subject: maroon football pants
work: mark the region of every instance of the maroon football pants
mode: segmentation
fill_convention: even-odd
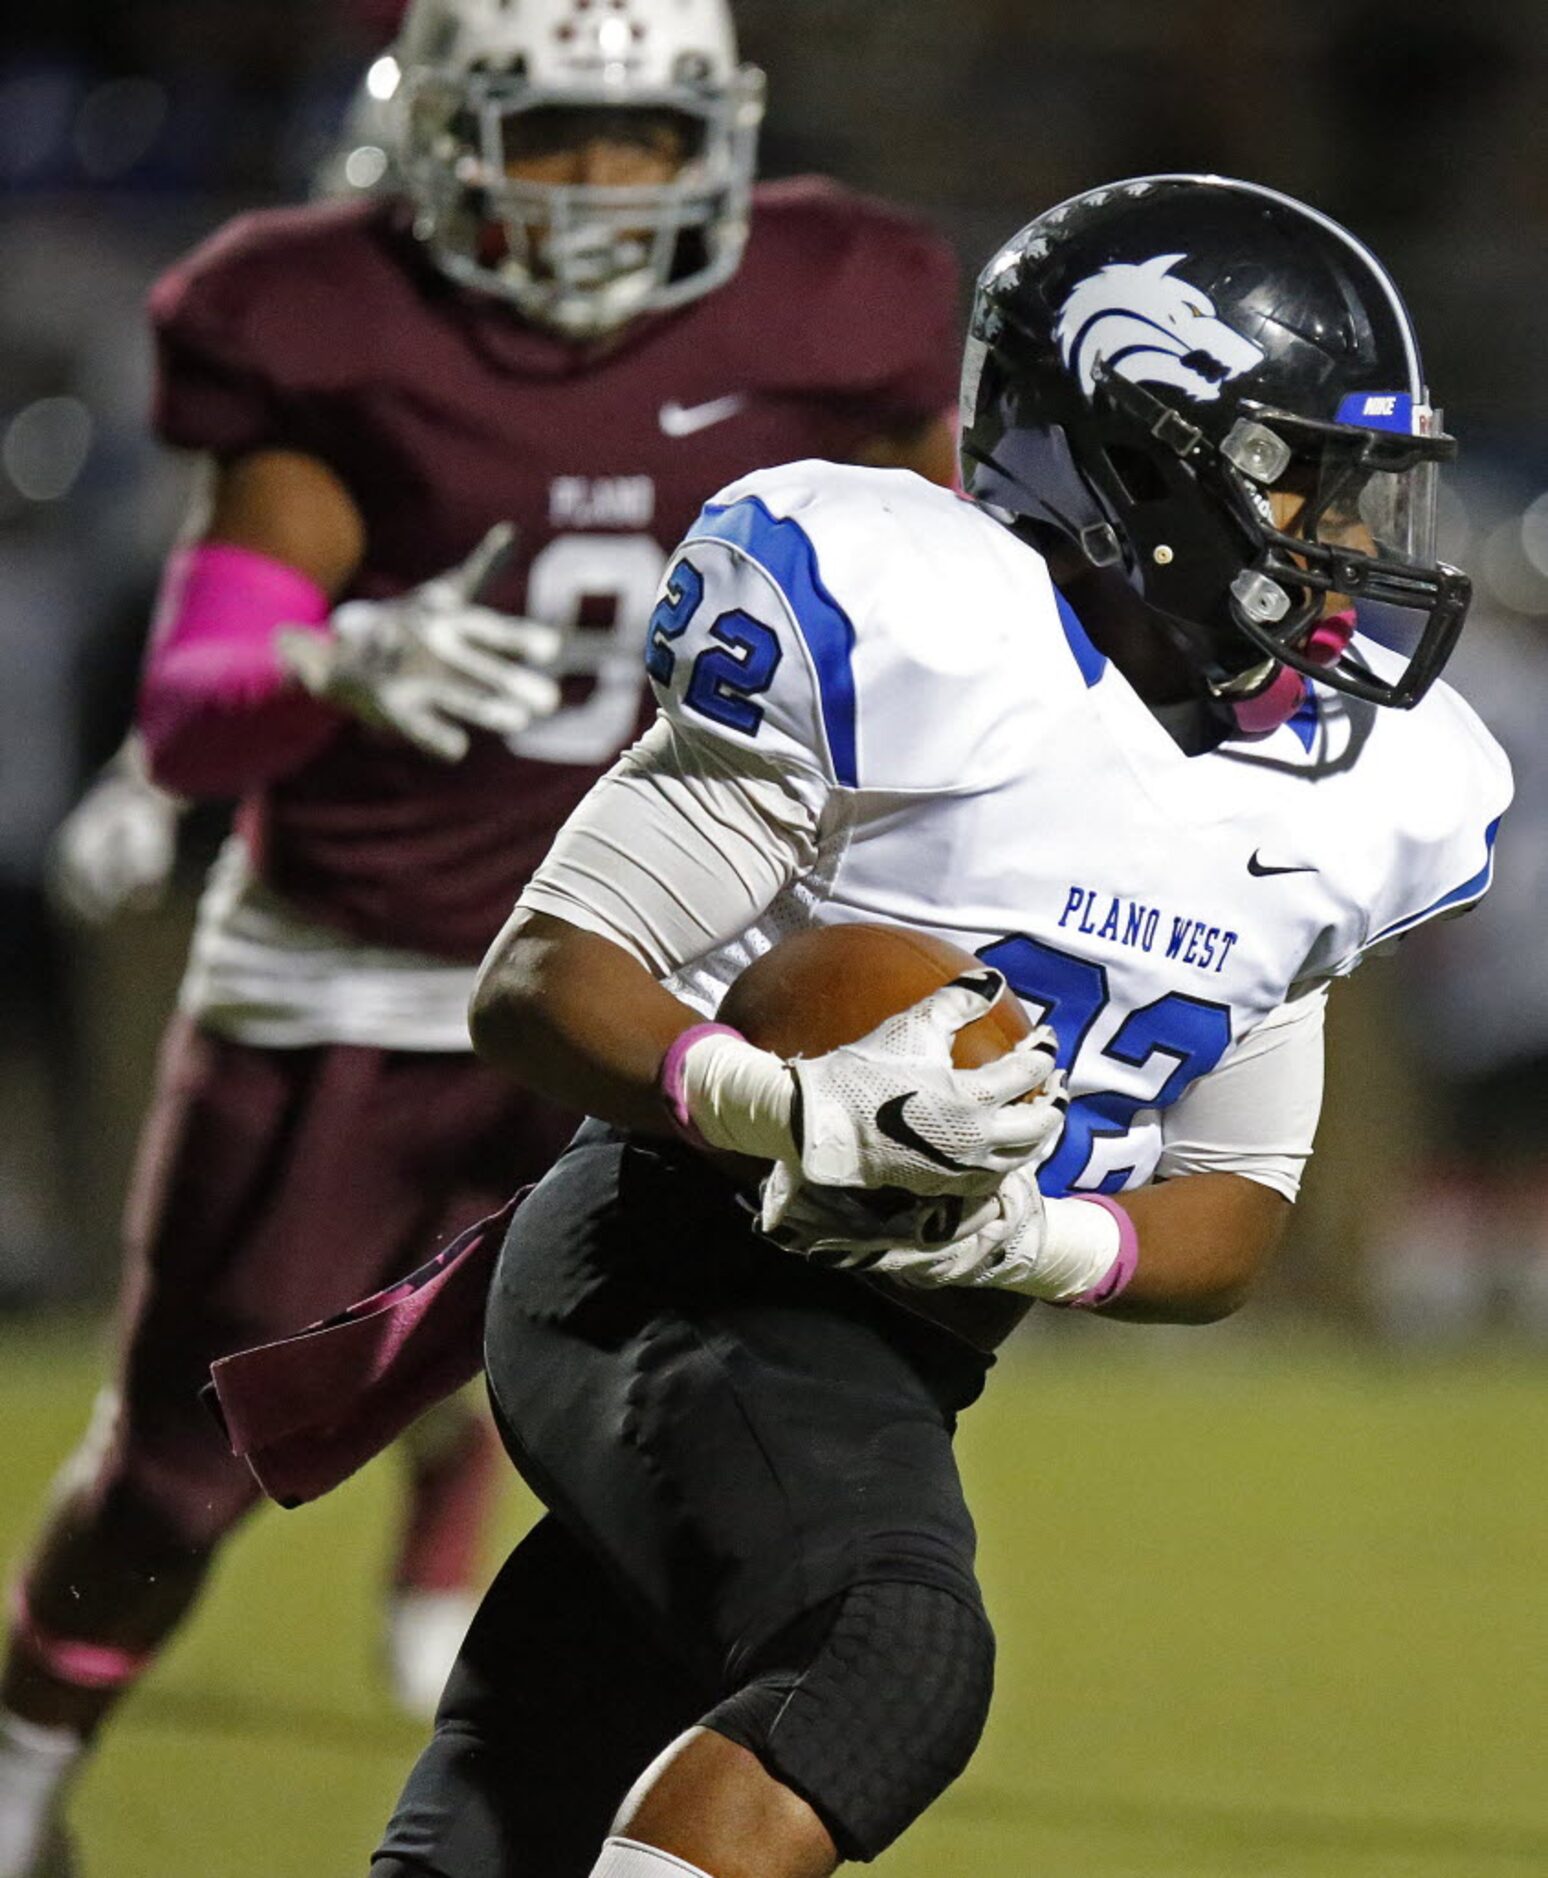
[[[103,1500],[128,1497],[192,1549],[207,1550],[253,1505],[258,1490],[244,1463],[234,1459],[199,1396],[214,1357],[294,1332],[411,1270],[444,1242],[543,1172],[573,1131],[575,1119],[527,1094],[468,1056],[335,1046],[268,1051],[216,1038],[178,1017],[168,1031],[127,1209],[117,1417],[93,1479]]]

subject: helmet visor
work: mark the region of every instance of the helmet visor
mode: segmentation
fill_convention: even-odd
[[[1411,443],[1368,439],[1355,445],[1329,441],[1323,446],[1312,513],[1312,538],[1330,546],[1354,550],[1414,566],[1427,566],[1435,560],[1439,456],[1415,453]],[[1434,439],[1441,450],[1449,449],[1437,411],[1425,405],[1414,409],[1412,438]]]
[[[1434,410],[1403,397],[1358,394],[1361,405],[1378,407],[1377,421],[1323,423],[1259,406],[1226,437],[1221,453],[1241,494],[1256,513],[1264,548],[1233,588],[1237,624],[1259,650],[1341,688],[1381,703],[1414,704],[1444,664],[1466,612],[1469,589],[1465,577],[1435,559],[1438,465],[1456,451]],[[1365,628],[1380,618],[1382,639],[1408,661],[1397,681],[1381,681],[1350,651],[1319,652],[1314,630],[1320,618],[1352,605]]]

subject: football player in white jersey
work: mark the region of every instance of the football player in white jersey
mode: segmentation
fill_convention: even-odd
[[[993,1658],[949,1436],[989,1357],[931,1318],[931,1296],[965,1290],[1157,1320],[1207,1321],[1233,1310],[1282,1232],[1315,1132],[1326,989],[1377,944],[1479,898],[1510,787],[1508,764],[1475,715],[1437,677],[1467,611],[1468,581],[1430,552],[1435,469],[1454,449],[1429,401],[1411,321],[1386,271],[1351,235],[1308,207],[1248,183],[1167,175],[1089,192],[1037,218],[981,276],[962,386],[965,502],[906,473],[802,463],[745,478],[708,504],[668,570],[646,654],[661,716],[572,817],[486,963],[472,1018],[484,1057],[595,1117],[513,1220],[491,1294],[485,1360],[510,1452],[551,1509],[490,1592],[374,1869],[374,1878],[477,1878],[500,1871],[621,1878],[814,1878],[882,1850],[962,1769],[982,1728]],[[897,922],[957,941],[985,964],[852,1047],[787,1062],[706,1021],[742,965],[787,931],[855,919]],[[1043,1023],[990,1069],[953,1069],[950,1036],[997,994],[1003,976]],[[700,1152],[706,1145],[773,1162],[756,1217]],[[943,1244],[941,1196],[961,1201]]]

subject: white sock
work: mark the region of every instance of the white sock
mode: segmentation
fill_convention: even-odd
[[[432,1719],[480,1600],[468,1591],[429,1592],[397,1590],[389,1598],[383,1618],[386,1664],[393,1693],[399,1706],[416,1719]]]
[[[614,1837],[606,1841],[599,1859],[592,1869],[590,1878],[671,1878],[671,1874],[686,1875],[690,1878],[710,1878],[710,1874],[668,1853],[630,1839]]]
[[[63,1787],[81,1759],[85,1744],[79,1735],[69,1730],[42,1727],[0,1710],[0,1878],[27,1878],[43,1849]]]

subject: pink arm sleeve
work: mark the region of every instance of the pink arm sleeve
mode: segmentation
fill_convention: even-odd
[[[174,793],[191,796],[239,795],[296,769],[324,746],[341,720],[336,711],[301,691],[280,665],[271,643],[277,626],[324,629],[330,610],[328,597],[307,575],[269,556],[230,544],[202,543],[176,550],[168,560],[140,692],[137,717],[153,781]]]

